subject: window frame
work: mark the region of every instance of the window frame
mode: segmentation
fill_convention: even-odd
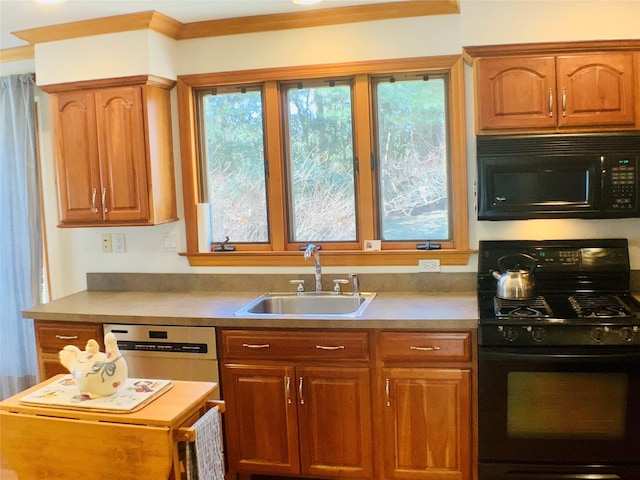
[[[352,266],[371,265],[417,265],[418,259],[439,258],[442,265],[466,265],[473,251],[469,250],[468,223],[463,61],[461,55],[441,56],[274,68],[178,76],[177,87],[182,178],[187,249],[182,255],[187,256],[191,266],[284,266],[305,264],[297,243],[288,243],[286,232],[287,213],[280,89],[280,82],[285,82],[353,77],[353,103],[355,154],[359,160],[356,184],[360,239],[357,249],[353,243],[323,245],[323,264]],[[371,128],[371,104],[370,77],[418,71],[427,74],[446,73],[449,78],[449,111],[451,194],[453,241],[443,242],[440,250],[399,249],[400,245],[390,242],[379,252],[363,251],[361,244],[364,239],[377,239],[376,179],[370,165],[374,147]],[[198,252],[196,207],[200,197],[200,169],[198,140],[196,90],[218,86],[236,86],[258,83],[263,85],[264,119],[270,124],[265,130],[265,155],[269,162],[267,185],[269,200],[270,244],[237,244],[234,252]]]

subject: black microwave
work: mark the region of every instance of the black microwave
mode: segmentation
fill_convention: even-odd
[[[509,220],[543,218],[611,218],[640,217],[640,135],[607,134],[599,135],[575,135],[508,136],[481,136],[477,138],[478,220]]]

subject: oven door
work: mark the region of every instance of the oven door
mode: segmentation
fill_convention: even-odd
[[[479,458],[481,463],[606,465],[617,464],[636,465],[640,471],[640,363],[640,350],[635,348],[617,349],[593,347],[576,349],[571,347],[507,348],[480,347],[479,353]],[[566,476],[560,478],[583,478]]]

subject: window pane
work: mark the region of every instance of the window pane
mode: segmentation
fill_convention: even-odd
[[[450,234],[446,106],[446,79],[433,77],[428,80],[385,80],[376,83],[376,124],[380,205],[379,219],[382,240],[392,241],[413,240],[450,240]]]
[[[351,90],[349,85],[328,85],[305,88],[292,87],[285,90],[288,142],[288,169],[290,240],[296,242],[356,241],[356,215],[352,125]]]
[[[201,125],[205,129],[201,136],[201,148],[204,159],[204,169],[207,174],[203,185],[208,201],[211,205],[212,235],[214,243],[224,241],[227,235],[232,243],[248,242],[253,243],[265,242],[269,240],[266,192],[263,128],[262,97],[260,91],[247,91],[243,93],[237,91],[226,93],[209,94],[201,96]]]

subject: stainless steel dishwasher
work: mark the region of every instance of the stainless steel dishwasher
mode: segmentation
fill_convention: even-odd
[[[118,342],[118,347],[127,363],[130,378],[153,378],[178,380],[215,382],[219,384],[218,363],[216,351],[215,327],[130,325],[118,324],[104,324],[104,333],[113,332]],[[218,389],[214,398],[221,398]]]

